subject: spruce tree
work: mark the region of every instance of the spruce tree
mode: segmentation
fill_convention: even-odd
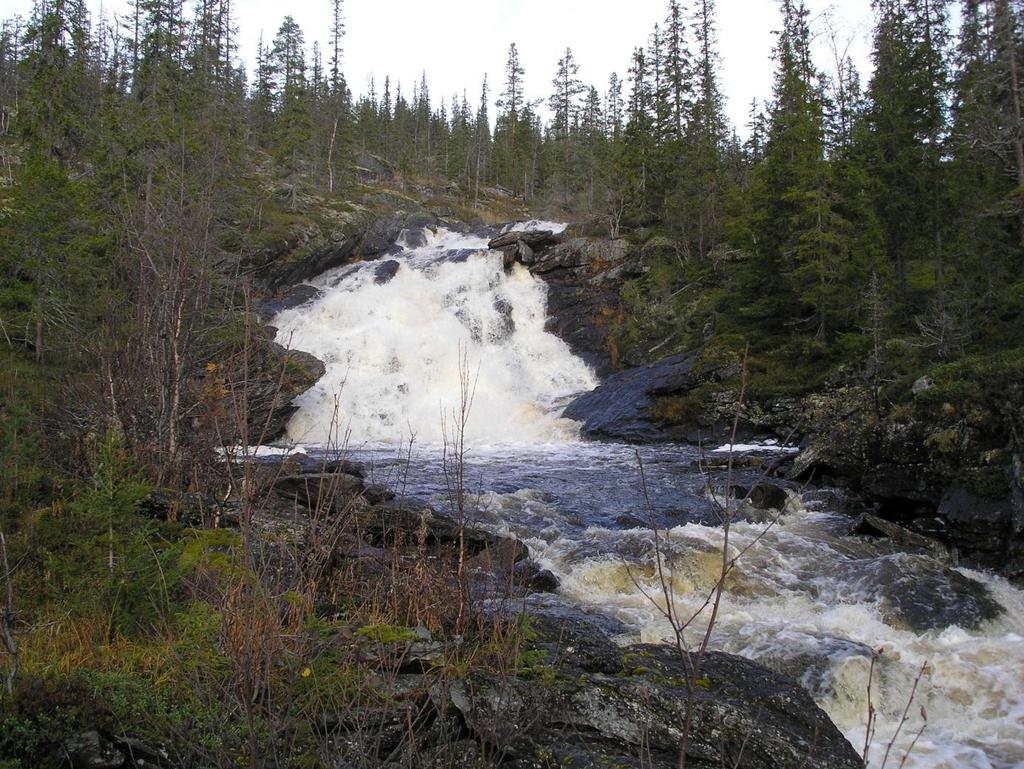
[[[571,49],[567,48],[564,55],[558,62],[556,75],[552,83],[554,90],[549,100],[549,106],[553,113],[553,139],[558,148],[556,176],[558,180],[563,204],[568,205],[574,173],[573,164],[575,150],[573,130],[579,109],[579,98],[584,91],[584,87],[578,76],[578,66],[573,56]]]
[[[506,78],[504,90],[497,103],[499,110],[495,131],[496,177],[499,183],[509,188],[515,194],[521,192],[525,183],[523,174],[525,163],[516,138],[522,133],[520,124],[525,103],[524,84],[525,71],[520,61],[516,43],[511,43],[506,64]]]
[[[274,67],[277,106],[274,139],[274,155],[279,164],[289,187],[291,208],[297,211],[300,181],[309,155],[309,145],[312,131],[308,85],[307,78],[305,45],[303,32],[292,16],[288,15],[284,19],[272,45],[270,57]]]

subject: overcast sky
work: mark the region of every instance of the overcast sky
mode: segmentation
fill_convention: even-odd
[[[666,0],[385,0],[343,0],[346,25],[345,70],[351,89],[362,94],[371,74],[381,83],[386,74],[401,82],[406,95],[425,69],[433,101],[467,90],[472,104],[478,100],[481,77],[486,73],[491,81],[493,100],[500,94],[509,44],[516,41],[526,73],[526,89],[531,98],[548,98],[557,62],[568,45],[580,66],[580,78],[604,91],[612,71],[624,78],[634,46],[645,45],[654,24],[664,20]],[[777,0],[717,0],[722,91],[726,95],[728,114],[742,134],[752,98],[764,99],[770,95],[772,72],[770,55],[779,16]],[[303,29],[310,47],[316,38],[325,43],[330,27],[330,0],[235,0],[235,11],[241,33],[241,56],[251,67],[260,32],[268,42],[273,37],[286,11],[291,13]],[[851,50],[865,83],[869,65],[871,17],[869,0],[807,0],[817,34],[817,66],[828,69],[831,61],[827,18],[842,46],[852,41]],[[0,0],[0,16],[29,12],[32,0]],[[107,13],[124,12],[126,0],[103,0]],[[94,14],[100,10],[101,0],[88,0]]]

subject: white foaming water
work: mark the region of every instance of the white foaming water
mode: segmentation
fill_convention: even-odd
[[[836,518],[805,513],[791,516],[743,555],[729,580],[711,647],[742,655],[794,676],[806,687],[859,752],[864,747],[871,648],[883,651],[875,667],[872,699],[878,715],[867,767],[880,769],[922,667],[917,693],[885,767],[904,766],[908,769],[1018,769],[1024,765],[1024,594],[1001,579],[970,572],[970,576],[986,585],[1006,612],[973,631],[952,627],[917,633],[887,618],[880,584],[869,579],[858,584],[855,577],[885,558],[863,543],[836,537]],[[552,525],[527,540],[542,566],[560,576],[562,594],[583,604],[599,607],[632,629],[635,635],[625,640],[660,643],[672,637],[671,627],[647,596],[663,595],[656,574],[653,539],[650,531],[589,528],[581,536],[561,537]],[[722,530],[690,523],[671,530],[663,543],[672,588],[681,617],[695,613],[713,588],[721,567]],[[733,526],[730,553],[732,557],[763,532],[764,526],[742,523]],[[706,626],[699,618],[689,630],[690,641],[698,644]],[[923,706],[928,725],[911,750],[911,744],[921,727]],[[545,520],[530,501],[532,520]]]
[[[502,229],[503,233],[518,231],[540,231],[549,230],[556,234],[564,232],[567,228],[567,224],[557,222],[541,220],[532,220],[524,222],[518,222],[507,225]]]
[[[460,353],[466,354],[475,392],[466,438],[473,445],[468,476],[484,523],[524,539],[540,564],[560,577],[562,599],[615,616],[630,630],[622,640],[659,642],[672,635],[661,613],[644,594],[658,596],[653,539],[649,530],[620,528],[648,511],[638,498],[633,447],[577,443],[575,424],[558,418],[554,405],[561,397],[595,386],[594,376],[559,339],[545,332],[546,287],[518,265],[506,276],[498,253],[487,252],[485,239],[442,231],[402,235],[393,276],[386,284],[385,261],[343,267],[318,278],[321,299],[278,315],[279,341],[317,355],[329,366],[323,381],[298,401],[289,436],[315,447],[350,429],[352,445],[396,444],[414,435],[420,444],[442,441],[441,415],[459,407]],[[880,769],[919,672],[926,663],[909,716],[885,766],[898,768],[921,725],[921,705],[928,716],[927,727],[903,765],[908,769],[1020,769],[1024,762],[1024,594],[1001,579],[974,573],[1005,611],[972,631],[953,626],[915,633],[892,612],[893,580],[902,574],[929,590],[924,603],[961,600],[945,591],[942,568],[926,557],[897,554],[889,546],[844,536],[850,521],[827,512],[794,508],[772,529],[745,521],[732,526],[731,557],[758,538],[730,576],[711,647],[744,655],[794,676],[807,688],[859,751],[863,746],[871,649],[884,650],[876,666],[872,698],[879,715],[868,766]],[[698,456],[685,446],[644,449],[653,510],[672,527],[666,547],[673,592],[682,614],[698,609],[715,583],[721,564],[722,529],[697,524],[675,525],[699,509],[705,483],[692,467]],[[445,498],[437,451],[413,469],[411,482],[424,497]],[[784,446],[762,444],[732,447],[740,451],[783,452]],[[551,222],[528,222],[505,229],[565,229]],[[690,640],[700,639],[700,620],[691,628]],[[366,451],[371,464],[384,449]]]
[[[798,679],[859,752],[864,747],[868,680],[872,650],[883,650],[875,668],[872,699],[878,715],[868,763],[869,769],[898,769],[922,725],[921,706],[928,716],[927,726],[902,765],[906,769],[1021,769],[1024,758],[1024,592],[993,576],[961,570],[961,574],[982,584],[1003,612],[970,630],[939,621],[931,630],[913,630],[913,623],[957,607],[967,616],[972,592],[951,584],[949,568],[926,555],[903,553],[886,541],[847,536],[851,520],[833,512],[836,495],[824,490],[792,497],[776,526],[740,521],[730,529],[730,559],[746,548],[728,582],[710,647],[746,656]],[[671,528],[662,534],[666,568],[681,616],[697,611],[714,586],[721,568],[722,528],[682,522],[699,514],[707,493],[704,478],[692,467],[700,453],[687,446],[653,446],[641,448],[650,498],[645,501],[638,486],[634,447],[612,444],[572,444],[473,450],[466,468],[471,507],[481,524],[523,539],[540,565],[559,577],[561,606],[606,614],[624,624],[623,642],[662,642],[673,634],[650,596],[662,601],[652,532],[639,526],[649,513]],[[422,451],[408,466],[409,494],[447,506],[439,458]],[[885,760],[918,674],[926,662],[906,723]],[[704,630],[699,619],[687,632],[690,643],[698,643]],[[357,458],[377,462],[369,453]]]
[[[518,264],[505,275],[500,253],[488,251],[486,239],[444,231],[404,233],[398,243],[406,248],[391,259],[398,269],[387,283],[379,272],[388,260],[333,269],[312,283],[324,292],[315,302],[283,312],[274,319],[279,342],[311,353],[325,362],[328,371],[318,384],[295,402],[299,409],[287,427],[290,440],[325,444],[348,432],[355,443],[398,443],[412,438],[427,443],[443,441],[442,414],[448,422],[449,435],[460,403],[460,356],[464,356],[473,403],[465,439],[470,443],[528,443],[571,440],[577,436],[577,425],[554,414],[556,400],[597,385],[592,373],[558,337],[546,332],[546,286]]]

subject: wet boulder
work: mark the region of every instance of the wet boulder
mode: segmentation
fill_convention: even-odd
[[[697,358],[697,354],[685,353],[670,357],[651,365],[628,370],[608,377],[605,382],[594,390],[578,397],[563,411],[563,416],[582,423],[582,432],[586,437],[638,443],[685,440],[691,437],[692,430],[688,427],[681,428],[666,425],[654,415],[655,399],[660,395],[685,392],[692,386],[692,376]]]
[[[270,262],[261,269],[259,275],[260,283],[270,291],[279,291],[293,285],[310,280],[332,269],[342,266],[355,260],[357,250],[363,239],[363,231],[360,224],[339,235],[337,239],[328,239],[310,244],[305,251],[300,251],[301,257],[280,258]]]
[[[507,272],[511,270],[516,262],[528,267],[535,263],[535,254],[532,248],[524,242],[518,240],[515,244],[502,249],[503,257],[503,269]]]
[[[758,662],[775,671],[793,678],[818,701],[830,699],[836,691],[837,663],[857,659],[869,663],[875,651],[868,645],[844,638],[822,634],[812,634],[797,630],[789,630],[773,636],[767,644],[753,650]]]
[[[290,350],[275,342],[262,342],[253,358],[247,376],[247,399],[248,407],[246,440],[251,444],[255,445],[273,442],[283,435],[289,421],[297,410],[293,400],[314,385],[326,372],[326,365],[311,354],[297,350]],[[237,376],[241,379],[241,374],[230,370],[207,370],[207,376],[228,378]],[[240,434],[224,435],[225,440],[243,440]],[[237,428],[233,425],[227,424],[221,428]]]
[[[256,312],[261,322],[269,322],[278,314],[286,310],[309,304],[323,297],[323,292],[316,287],[306,284],[299,284],[289,288],[278,296],[262,300],[257,305]]]
[[[550,570],[541,568],[532,560],[527,559],[519,562],[513,568],[513,574],[517,583],[529,591],[539,593],[552,593],[557,591],[561,584],[559,578]]]
[[[428,238],[426,229],[420,228],[415,228],[411,229],[404,229],[399,233],[398,243],[407,249],[415,249],[425,247],[428,242]]]
[[[734,487],[734,493],[737,498],[746,500],[747,504],[759,510],[772,510],[781,511],[785,509],[790,499],[790,490],[785,486],[776,483],[760,482],[749,488],[739,486]]]
[[[868,513],[863,513],[856,520],[851,528],[851,535],[886,538],[902,548],[923,552],[931,555],[942,561],[951,562],[952,558],[946,547],[936,540],[918,533],[898,524]]]
[[[407,215],[402,224],[405,230],[427,230],[436,231],[440,223],[437,215],[426,211],[419,211]]]
[[[496,342],[500,342],[509,338],[514,334],[516,327],[513,315],[513,307],[510,301],[502,295],[494,298],[493,306],[499,317],[499,321],[495,328],[491,329],[488,335],[490,340]]]
[[[374,220],[367,228],[355,251],[355,255],[364,259],[373,259],[391,251],[395,244],[404,226],[405,216],[399,213],[386,218]]]
[[[985,621],[998,617],[1004,611],[985,585],[926,556],[898,554],[878,559],[862,566],[870,580],[876,584],[883,618],[888,625],[920,633],[955,625],[968,630],[975,630]]]
[[[1024,515],[1017,519],[1012,498],[998,500],[983,498],[961,486],[954,486],[946,491],[939,504],[938,513],[947,521],[951,537],[961,549],[970,554],[970,560],[982,567],[1004,569],[1009,565],[1008,576],[1024,574],[1024,536],[1020,533],[1024,526]]]
[[[557,242],[558,238],[551,230],[536,230],[520,231],[516,230],[507,232],[492,239],[488,244],[488,248],[492,250],[501,250],[522,243],[535,250],[551,244]]]
[[[538,256],[537,260],[531,267],[531,272],[541,275],[556,271],[567,271],[576,275],[596,274],[625,263],[631,251],[631,245],[626,240],[593,240],[577,238],[565,242],[546,250]]]
[[[392,260],[388,260],[378,265],[374,270],[374,283],[378,285],[384,285],[390,282],[400,270],[401,266],[399,262]]]
[[[489,551],[496,554],[503,553],[504,563],[517,563],[530,555],[527,547],[520,541],[494,533],[474,525],[469,521],[462,522],[455,516],[424,505],[410,505],[401,500],[393,501],[389,500],[368,513],[365,520],[360,521],[360,525],[369,542],[376,546],[384,546],[396,543],[413,544],[420,543],[432,547],[458,547],[461,542],[470,558]]]
[[[308,473],[343,474],[363,479],[366,472],[363,465],[335,456],[311,456],[301,453],[294,453],[282,458],[275,458],[265,463],[272,466],[282,466],[289,475]]]

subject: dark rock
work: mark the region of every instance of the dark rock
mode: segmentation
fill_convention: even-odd
[[[284,476],[274,481],[274,490],[285,499],[291,500],[311,510],[326,509],[336,512],[340,512],[347,508],[352,498],[363,494],[366,488],[362,478],[341,473],[310,473],[294,476]]]
[[[596,769],[610,766],[665,769],[679,765],[680,733],[691,705],[692,726],[687,752],[687,765],[707,769],[724,765],[741,769],[794,769],[812,766],[818,769],[852,769],[863,766],[853,748],[796,682],[747,660],[715,652],[705,655],[699,681],[687,687],[691,661],[667,646],[637,646],[618,648],[588,623],[531,618],[531,627],[539,636],[528,649],[554,671],[552,678],[504,677],[478,671],[433,695],[441,707],[455,708],[468,729],[492,755],[502,755],[502,765],[518,768],[571,764],[575,769]]]
[[[950,537],[964,553],[969,561],[983,567],[998,569],[1004,565],[1008,555],[1008,549],[1013,541],[1013,507],[1011,499],[1001,501],[982,498],[962,487],[951,487],[943,496],[938,507],[938,514],[948,521]]]
[[[556,592],[560,586],[560,580],[550,570],[542,569],[531,559],[526,559],[514,565],[513,572],[516,582],[531,592],[546,593]]]
[[[795,679],[816,701],[829,700],[835,693],[835,675],[837,661],[853,658],[871,659],[875,651],[868,645],[836,636],[809,636],[799,633],[792,633],[785,646],[776,644],[766,653],[758,653],[758,662],[777,672]]]
[[[739,486],[734,486],[734,493],[737,498],[746,500],[747,504],[761,510],[784,510],[789,500],[789,490],[785,487],[772,483],[762,482],[749,489]]]
[[[1003,611],[1001,605],[992,598],[986,586],[959,573],[926,556],[903,554],[896,554],[861,564],[865,579],[876,585],[880,595],[882,614],[886,622],[894,627],[921,633],[954,625],[970,630],[976,629],[984,621],[998,617]]]
[[[437,641],[430,637],[421,639],[414,631],[401,632],[397,638],[384,643],[379,640],[368,639],[359,654],[360,660],[386,670],[392,674],[420,674],[425,673],[449,657],[452,651],[459,645],[458,641],[449,642]]]
[[[363,490],[363,497],[372,504],[380,504],[394,500],[396,498],[396,494],[393,490],[386,486],[378,484],[371,484],[365,486]]]
[[[388,252],[395,244],[404,226],[405,216],[401,214],[396,214],[388,218],[378,219],[372,222],[366,230],[355,251],[356,255],[365,259],[372,259]]]
[[[114,743],[95,731],[89,731],[66,738],[63,743],[64,754],[72,769],[117,769],[128,765],[126,757],[119,751]]]
[[[399,240],[405,249],[414,249],[421,248],[427,245],[428,241],[426,228],[414,228],[412,229],[402,229],[399,235]]]
[[[511,231],[497,236],[488,243],[488,248],[492,250],[500,250],[518,243],[523,243],[533,250],[557,242],[557,237],[551,230],[531,230],[529,231]]]
[[[339,458],[323,457],[310,457],[305,454],[292,454],[285,457],[277,457],[267,460],[266,464],[284,465],[293,474],[311,473],[342,474],[365,479],[365,468],[360,464]]]
[[[216,504],[213,499],[199,493],[186,493],[165,489],[152,489],[139,505],[139,512],[143,515],[155,519],[179,523],[187,527],[200,527],[215,514]]]
[[[496,555],[487,563],[492,564],[498,561],[511,565],[530,556],[528,550],[523,543],[474,526],[471,522],[461,525],[455,517],[426,506],[414,507],[398,502],[389,502],[371,511],[360,525],[371,544],[381,545],[399,542],[416,544],[421,541],[428,546],[457,547],[461,540],[468,556],[472,557],[492,550]]]
[[[466,561],[466,567],[471,570],[475,570],[494,574],[499,573],[508,573],[521,561],[528,557],[518,540],[502,538],[482,549]]]
[[[549,664],[563,665],[591,673],[607,674],[611,675],[622,672],[625,666],[625,651],[593,622],[585,619],[558,616],[542,613],[530,614],[530,628],[536,636],[530,643],[531,648],[544,651]],[[613,630],[627,631],[624,626],[612,626]]]
[[[583,434],[591,438],[615,440],[636,443],[708,439],[715,433],[710,429],[692,425],[669,425],[658,419],[653,412],[656,397],[685,393],[696,384],[693,375],[697,354],[685,353],[667,358],[654,364],[625,371],[611,376],[598,388],[575,399],[563,412],[563,416],[582,423]]]
[[[851,528],[851,534],[859,536],[884,537],[903,548],[907,548],[924,552],[944,561],[952,561],[950,554],[944,545],[935,540],[917,533],[900,525],[876,516],[865,513],[858,517]]]
[[[326,372],[326,365],[314,356],[309,353],[299,350],[287,349],[282,346],[272,343],[275,347],[276,351],[288,365],[301,371],[302,378],[310,380],[314,383],[324,376]]]
[[[603,240],[573,239],[550,248],[538,255],[536,262],[531,268],[531,272],[541,275],[558,270],[566,270],[578,275],[595,274],[622,265],[630,254],[630,244],[624,240],[607,241]]]
[[[344,265],[353,260],[363,238],[363,232],[361,228],[344,235],[337,242],[324,240],[309,247],[309,252],[299,259],[280,258],[269,262],[259,270],[260,281],[271,292],[310,280],[330,270]]]
[[[383,285],[389,283],[395,276],[401,268],[401,264],[393,260],[389,260],[381,263],[375,268],[374,273],[375,276],[374,281],[376,285]]]
[[[274,342],[269,342],[267,349],[270,359],[262,376],[251,376],[248,385],[249,422],[248,429],[249,440],[257,444],[271,443],[284,434],[288,422],[297,409],[293,402],[297,396],[311,387],[326,373],[326,365],[311,354],[297,350],[290,350]]]
[[[531,246],[532,253],[506,253],[506,258],[526,264],[531,271],[544,279],[548,286],[549,331],[556,334],[568,344],[574,353],[583,359],[601,376],[612,373],[619,367],[618,348],[612,336],[616,323],[623,317],[619,295],[622,281],[639,273],[632,247],[624,240],[595,240],[584,238],[575,238],[553,245]]]
[[[941,494],[941,484],[930,465],[923,463],[898,464],[886,462],[871,466],[864,474],[861,483],[862,490],[875,497],[891,500],[903,500],[915,503],[927,503],[932,507],[939,501]]]
[[[425,211],[420,211],[409,214],[404,220],[402,224],[404,230],[427,230],[436,231],[440,223],[438,216],[433,213]]]
[[[529,267],[535,263],[535,255],[533,249],[526,243],[522,241],[518,241],[513,245],[501,249],[503,254],[503,268],[507,273],[517,262]]]
[[[265,299],[257,304],[257,314],[261,321],[265,323],[271,321],[273,317],[283,311],[314,302],[323,296],[323,292],[316,287],[306,284],[299,284],[289,288],[278,298]]]

